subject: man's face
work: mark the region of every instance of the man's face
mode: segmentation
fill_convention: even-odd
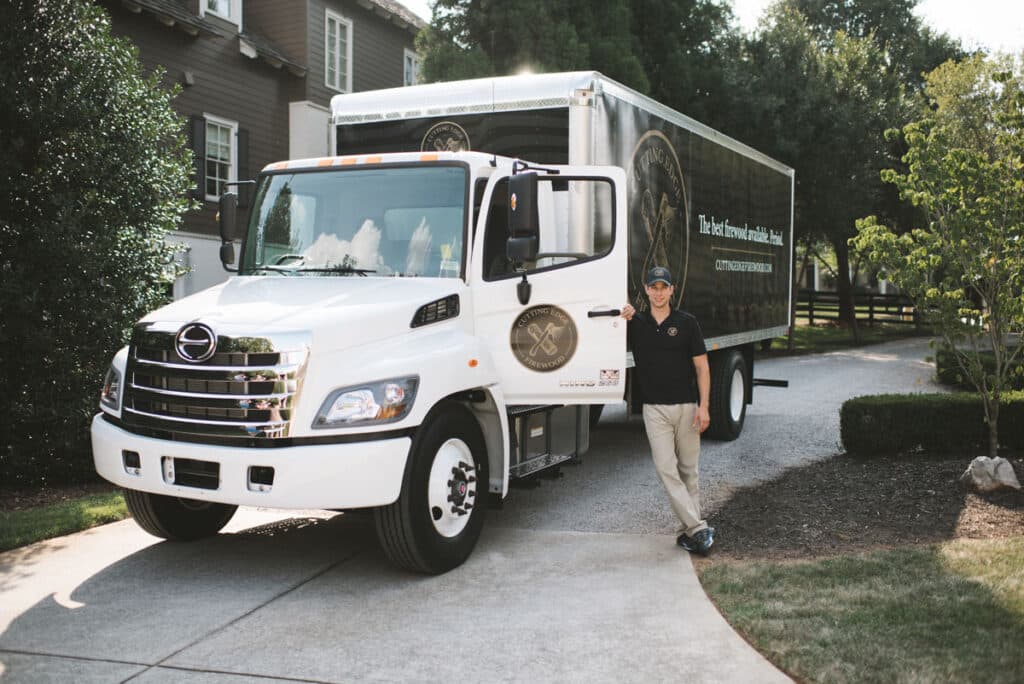
[[[660,308],[666,306],[669,302],[674,292],[674,286],[668,285],[662,282],[657,282],[652,285],[646,286],[645,289],[648,297],[653,308]]]

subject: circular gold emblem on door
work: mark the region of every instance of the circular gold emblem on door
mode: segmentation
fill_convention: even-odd
[[[576,350],[578,336],[576,326],[567,312],[553,305],[538,305],[525,310],[513,322],[510,334],[510,343],[513,354],[522,365],[537,372],[549,372],[562,368],[570,361]]]

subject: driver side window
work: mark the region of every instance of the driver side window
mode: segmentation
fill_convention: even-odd
[[[512,277],[524,270],[528,273],[553,269],[600,257],[608,252],[613,244],[614,224],[614,192],[610,182],[600,179],[577,179],[549,176],[538,179],[538,211],[540,223],[539,252],[536,262],[516,265],[506,257],[506,244],[509,237],[508,212],[508,179],[502,179],[496,184],[488,209],[483,250],[483,278],[488,281]]]

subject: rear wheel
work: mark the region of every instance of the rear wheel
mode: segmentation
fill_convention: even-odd
[[[483,437],[475,419],[465,408],[455,402],[447,402],[436,409],[417,433],[412,445],[400,496],[395,503],[375,509],[375,522],[378,538],[385,553],[395,565],[418,572],[438,575],[458,566],[466,560],[478,540],[483,524],[485,499],[488,489],[488,466]]]
[[[749,384],[749,377],[746,364],[740,351],[732,350],[719,355],[711,363],[711,381],[709,410],[711,421],[709,429],[709,436],[718,439],[731,441],[737,438],[741,433],[745,418],[746,400]]]
[[[128,509],[139,526],[148,533],[165,539],[179,541],[191,541],[216,534],[229,522],[238,506],[154,494],[133,490],[124,490],[123,495]]]

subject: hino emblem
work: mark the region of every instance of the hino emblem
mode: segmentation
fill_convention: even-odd
[[[209,326],[199,323],[191,323],[181,328],[175,338],[175,348],[179,357],[186,361],[193,363],[202,363],[213,357],[217,347],[217,336]]]

